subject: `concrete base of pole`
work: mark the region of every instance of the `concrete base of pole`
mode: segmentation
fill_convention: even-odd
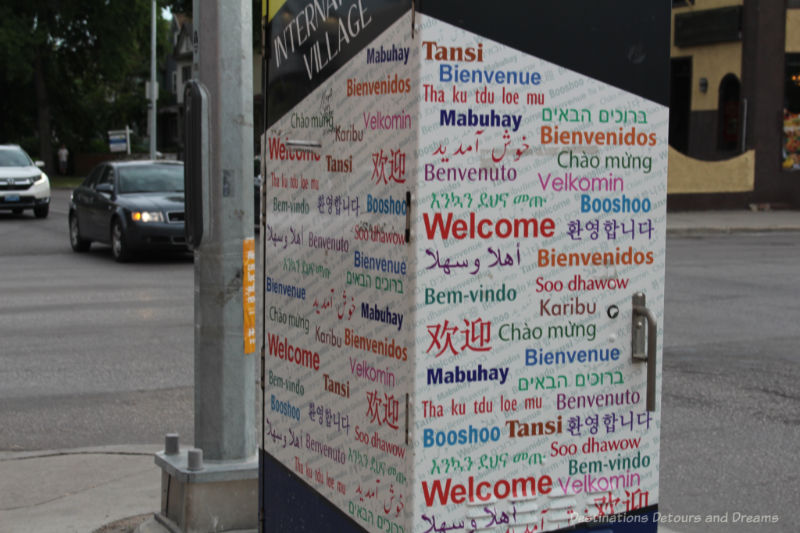
[[[249,460],[240,462],[228,461],[204,462],[198,467],[195,455],[190,466],[189,453],[193,450],[185,450],[171,456],[159,451],[155,456],[155,462],[162,470],[161,493],[161,510],[155,519],[169,530],[178,533],[230,532],[240,530],[255,530],[258,526],[258,460],[256,456]]]

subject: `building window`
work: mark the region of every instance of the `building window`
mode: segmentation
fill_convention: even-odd
[[[692,57],[672,58],[671,63],[671,78],[669,132],[669,145],[681,153],[688,154],[691,110]]]
[[[741,124],[740,117],[740,83],[737,77],[733,74],[727,74],[722,80],[719,87],[718,110],[718,128],[719,132],[718,141],[718,149],[728,151],[737,150],[739,146]]]
[[[787,54],[785,62],[784,104],[783,115],[783,130],[782,165],[785,170],[800,170],[800,54]]]
[[[177,71],[173,71],[172,74],[172,93],[177,95],[178,90],[178,86]]]
[[[191,71],[191,66],[189,65],[187,66],[183,66],[181,70],[182,77],[182,81],[184,84],[189,80],[192,78]]]

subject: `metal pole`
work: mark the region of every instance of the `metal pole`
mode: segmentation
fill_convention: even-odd
[[[150,83],[150,115],[149,119],[150,123],[149,155],[150,159],[156,159],[156,142],[157,130],[156,97],[157,93],[156,82],[156,0],[152,0],[151,17],[151,48]]]
[[[251,0],[194,0],[194,16],[199,26],[198,77],[209,92],[209,114],[210,184],[206,192],[208,204],[208,232],[195,254],[195,446],[202,449],[207,461],[239,461],[254,458],[256,451],[256,353],[244,354],[243,284],[243,241],[253,237],[253,92]]]

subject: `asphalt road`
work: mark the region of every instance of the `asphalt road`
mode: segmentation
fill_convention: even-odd
[[[5,212],[0,213],[0,429],[0,450],[54,449],[111,444],[160,443],[167,432],[177,431],[189,442],[193,434],[193,265],[189,256],[154,257],[130,264],[115,264],[107,246],[92,245],[90,252],[76,255],[69,246],[67,224],[68,190],[54,190],[50,216],[41,221],[28,212],[18,216]]]
[[[800,326],[800,301],[796,284],[800,254],[800,234],[768,233],[668,238],[661,459],[661,511],[676,521],[663,525],[679,532],[798,531],[792,517],[800,500]],[[108,248],[94,245],[88,254],[73,254],[68,243],[66,212],[68,191],[56,191],[49,219],[0,214],[0,450],[52,449],[113,444],[161,443],[166,432],[178,431],[184,443],[191,442],[193,413],[192,264],[187,257],[156,257],[125,265],[115,264]],[[780,516],[779,524],[734,523],[736,514]],[[727,516],[728,523],[708,524],[706,515]],[[701,516],[702,524],[686,524]]]
[[[694,238],[668,238],[663,375],[661,462],[661,512],[675,515],[679,522],[665,525],[680,532],[798,532],[796,513],[800,499],[800,295],[797,283],[800,260],[800,234],[767,233],[707,236]],[[746,515],[780,515],[778,524],[734,522],[736,512]],[[685,520],[711,515],[727,516],[728,523],[684,524]]]

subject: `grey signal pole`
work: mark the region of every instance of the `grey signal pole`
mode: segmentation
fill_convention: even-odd
[[[233,461],[251,458],[256,455],[256,353],[245,354],[243,340],[243,240],[253,237],[253,145],[252,2],[248,0],[194,1],[194,19],[199,22],[199,79],[209,92],[209,119],[210,169],[208,231],[195,253],[195,447],[202,449],[206,460]]]
[[[156,454],[156,462],[162,469],[162,511],[154,517],[172,531],[195,532],[256,529],[258,522],[258,475],[256,401],[256,349],[245,345],[244,312],[245,246],[253,241],[253,85],[251,0],[194,0],[194,75],[205,88],[208,118],[199,127],[208,141],[199,151],[207,164],[202,189],[204,217],[202,239],[195,249],[195,332],[194,353],[195,419],[194,450],[180,451],[177,435],[167,435],[164,451]]]

